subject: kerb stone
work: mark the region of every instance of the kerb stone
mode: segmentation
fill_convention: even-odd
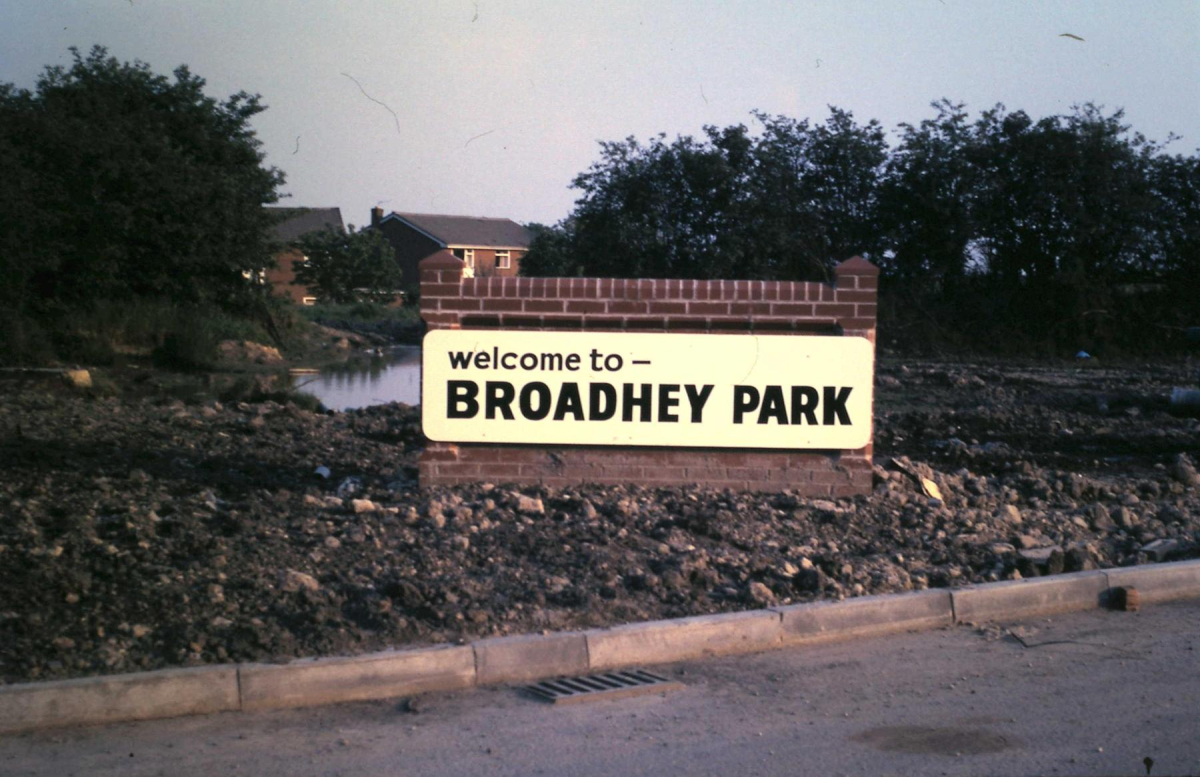
[[[212,713],[239,709],[237,670],[235,666],[214,666],[139,673],[135,675],[82,678],[60,681],[25,683],[0,687],[0,732],[7,733],[62,726],[87,725]]]
[[[981,622],[997,620],[1015,620],[1023,617],[1099,607],[1109,584],[1103,571],[1090,571],[1025,580],[986,584],[981,586],[952,589],[951,594],[956,622]]]
[[[675,662],[703,657],[760,651],[779,647],[781,643],[780,616],[768,609],[746,612],[693,617],[674,620],[648,622],[586,632],[590,669],[594,671],[639,665]]]
[[[433,691],[455,690],[472,686],[475,680],[474,652],[470,646],[448,646],[406,651],[392,651],[348,658],[302,660],[282,665],[243,665],[239,670],[243,709],[250,710],[316,705],[330,703],[395,697]]]
[[[1137,589],[1140,603],[1168,601],[1174,599],[1200,596],[1200,559],[1186,561],[1118,568],[1105,570],[1111,587],[1132,586]]]
[[[904,631],[936,628],[954,624],[949,590],[929,590],[909,594],[862,597],[834,603],[817,603],[773,608],[782,616],[782,644],[789,645],[879,635]]]
[[[588,671],[588,654],[585,634],[576,632],[541,635],[530,635],[484,639],[473,643],[478,683],[482,685],[510,682],[521,682],[558,676],[583,674]]]

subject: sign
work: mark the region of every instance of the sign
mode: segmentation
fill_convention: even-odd
[[[424,336],[422,417],[426,436],[438,442],[464,442],[798,449],[856,449],[870,443],[874,352],[867,339],[852,337],[510,331],[506,330],[435,330]]]

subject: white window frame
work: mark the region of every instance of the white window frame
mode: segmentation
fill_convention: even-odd
[[[305,306],[313,306],[317,304],[318,298],[314,296],[303,296],[302,299],[302,304]]]
[[[475,269],[475,249],[464,249],[463,253],[464,253],[463,259],[467,268]]]
[[[511,250],[498,250],[495,252],[496,266],[499,269],[511,269]]]

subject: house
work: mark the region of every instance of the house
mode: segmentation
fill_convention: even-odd
[[[379,229],[393,246],[403,274],[403,283],[407,289],[415,288],[419,282],[418,264],[423,259],[441,250],[449,250],[465,262],[465,274],[481,277],[518,275],[521,258],[527,253],[533,235],[523,226],[509,219],[393,212],[385,216],[381,208],[375,207],[371,214],[371,228]]]
[[[325,229],[344,229],[340,208],[267,207],[266,210],[278,218],[273,230],[273,239],[286,247],[275,255],[276,267],[265,270],[265,281],[271,284],[273,293],[287,297],[298,304],[311,305],[317,303],[317,296],[305,287],[295,282],[295,264],[304,261],[303,253],[290,246],[302,236]]]

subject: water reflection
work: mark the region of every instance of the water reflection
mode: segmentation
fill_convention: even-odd
[[[385,350],[379,355],[353,357],[346,362],[326,369],[315,375],[293,375],[293,385],[298,390],[316,397],[329,409],[346,410],[393,402],[415,405],[420,401],[421,353],[419,346],[403,346]]]

